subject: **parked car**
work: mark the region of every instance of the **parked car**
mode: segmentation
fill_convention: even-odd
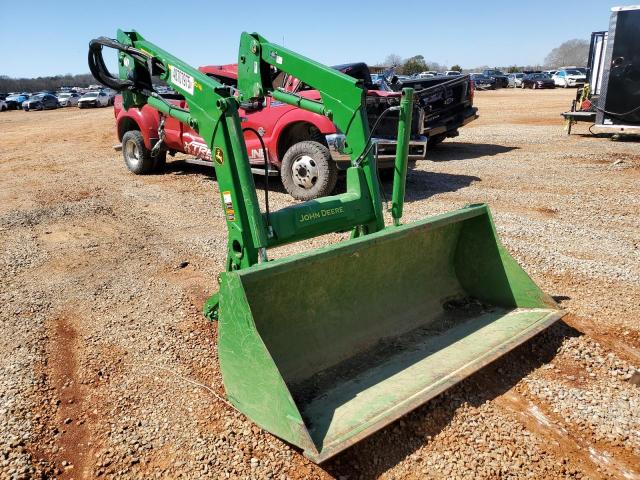
[[[553,77],[558,70],[548,70],[541,72],[544,73],[550,76],[551,77]]]
[[[0,100],[0,111],[6,111],[8,109],[6,104],[5,100]]]
[[[546,74],[542,73],[532,73],[524,76],[521,81],[521,88],[530,88],[534,89],[551,88],[555,88],[555,83],[553,79]]]
[[[78,108],[104,107],[109,105],[110,102],[108,94],[103,91],[90,91],[81,96],[77,104]]]
[[[461,75],[463,74],[459,71],[449,70],[451,71],[446,71],[445,74],[447,76],[456,76]]]
[[[58,99],[53,95],[46,93],[38,93],[30,96],[27,100],[22,103],[22,109],[26,111],[32,110],[36,110],[55,109],[59,107]]]
[[[522,81],[522,80],[525,75],[524,73],[512,73],[508,75],[508,85],[509,87],[514,88],[521,87]]]
[[[584,85],[586,81],[586,75],[576,69],[563,69],[557,71],[552,78],[556,86],[559,86],[564,88],[573,87],[580,87]]]
[[[496,80],[483,74],[479,73],[473,73],[469,76],[474,83],[475,88],[479,90],[484,90],[488,89],[495,90],[496,88]]]
[[[501,88],[508,87],[508,77],[504,73],[499,70],[493,69],[488,69],[481,72],[486,76],[495,79],[495,88]]]
[[[64,92],[58,94],[57,98],[61,107],[73,106],[77,105],[80,98],[80,94],[69,92]]]
[[[5,100],[7,109],[12,110],[18,109],[22,108],[22,104],[29,98],[29,95],[24,94],[11,94],[7,96]]]
[[[104,89],[103,92],[107,95],[108,99],[108,105],[113,105],[117,92],[111,89]],[[168,93],[172,93],[172,89],[167,88],[165,92]]]

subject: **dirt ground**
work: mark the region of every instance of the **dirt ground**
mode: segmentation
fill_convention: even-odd
[[[320,466],[308,462],[299,451],[262,430],[226,404],[216,356],[216,327],[201,316],[201,308],[225,262],[226,230],[217,187],[209,169],[173,161],[162,175],[134,176],[126,170],[120,154],[112,149],[115,139],[112,109],[1,112],[0,118],[0,478],[379,478],[640,478],[640,368],[640,143],[591,137],[585,125],[578,125],[570,137],[565,134],[559,113],[568,108],[575,91],[500,90],[476,93],[480,118],[430,152],[408,175],[406,221],[415,220],[480,201],[490,204],[501,241],[539,285],[570,313],[547,331],[395,423]],[[278,249],[273,255],[281,256],[340,240],[337,234]],[[271,194],[272,209],[294,203],[279,186]]]

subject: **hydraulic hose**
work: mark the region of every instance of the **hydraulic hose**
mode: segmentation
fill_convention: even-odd
[[[190,125],[188,112],[175,106],[166,100],[154,90],[151,82],[152,72],[166,72],[166,67],[154,57],[138,49],[107,37],[100,37],[90,41],[89,46],[88,62],[91,73],[98,82],[107,87],[119,92],[127,91],[136,92],[148,97],[152,97],[162,104],[152,105],[162,112],[174,117],[180,121]],[[109,71],[104,62],[102,52],[103,46],[123,52],[132,57],[137,62],[145,65],[149,74],[148,81],[144,81],[138,78],[122,80],[113,76]]]
[[[249,127],[246,127],[242,129],[243,132],[248,131],[254,133],[258,139],[260,143],[262,149],[264,162],[265,176],[265,206],[266,214],[265,212],[267,227],[271,226],[270,225],[270,219],[269,196],[268,197],[269,189],[269,164],[267,152],[265,144],[259,132],[253,128]]]
[[[374,144],[371,141],[380,122],[386,114],[392,111],[398,111],[400,108],[399,104],[398,106],[391,106],[387,108],[379,115],[374,123],[366,140],[364,148],[361,154],[357,157],[356,162],[359,165],[373,147]]]
[[[102,51],[104,46],[126,53],[142,64],[146,64],[149,72],[149,78],[151,78],[151,72],[158,69],[164,71],[164,66],[158,62],[153,57],[138,49],[121,43],[116,40],[105,37],[100,37],[90,41],[89,45],[88,62],[91,73],[99,82],[107,87],[120,92],[127,90],[137,90],[149,97],[152,90],[151,84],[145,84],[135,79],[130,79],[122,80],[113,76],[109,71],[104,62]]]
[[[90,41],[89,45],[88,62],[90,70],[93,76],[103,85],[119,92],[130,89],[135,83],[131,80],[121,80],[114,77],[109,71],[104,62],[102,51],[103,45],[118,50],[123,51],[133,56],[139,56],[139,52],[131,47],[126,46],[112,39],[105,37],[100,37]]]

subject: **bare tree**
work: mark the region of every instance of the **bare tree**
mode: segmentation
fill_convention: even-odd
[[[447,66],[436,62],[427,61],[426,63],[427,67],[426,70],[433,71],[442,72],[447,70]]]
[[[400,55],[396,54],[389,54],[385,59],[383,63],[384,66],[391,67],[396,67],[402,65],[403,61],[402,57]]]
[[[556,68],[569,65],[582,66],[586,65],[589,47],[589,42],[581,39],[573,39],[565,42],[551,51],[545,59],[545,63],[547,66]]]

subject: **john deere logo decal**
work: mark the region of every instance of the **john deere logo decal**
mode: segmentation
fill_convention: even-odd
[[[224,157],[222,149],[219,147],[215,147],[214,154],[215,161],[220,165],[222,165],[224,162]]]

